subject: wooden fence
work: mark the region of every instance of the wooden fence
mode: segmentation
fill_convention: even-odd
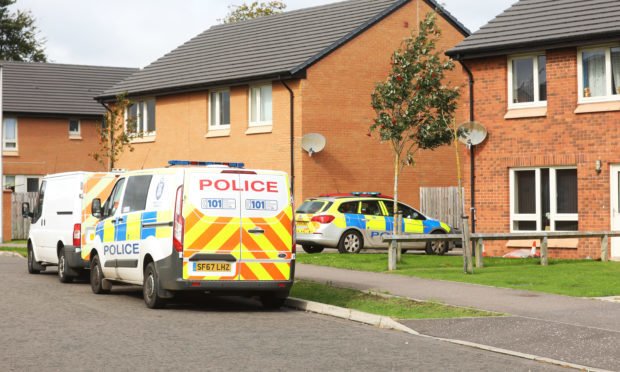
[[[37,192],[31,192],[29,193],[13,193],[12,196],[11,209],[12,239],[27,239],[30,226],[30,218],[22,218],[22,202],[29,202],[32,211],[38,194]]]
[[[455,228],[462,229],[462,205],[459,199],[458,187],[420,187],[420,211],[427,216],[434,218],[446,223]]]

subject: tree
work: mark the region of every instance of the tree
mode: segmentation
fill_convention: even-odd
[[[0,0],[0,60],[17,61],[46,62],[47,58],[44,52],[44,47],[45,39],[39,39],[37,27],[35,25],[35,20],[30,11],[26,11],[18,10],[14,13],[10,13],[8,7],[14,4],[17,0]]]
[[[456,108],[459,95],[458,87],[450,87],[443,83],[445,72],[455,69],[452,60],[444,59],[436,49],[436,43],[441,34],[437,26],[435,13],[429,13],[420,23],[418,31],[413,30],[411,35],[391,56],[392,69],[386,81],[377,83],[371,97],[372,106],[376,114],[376,118],[370,128],[369,136],[376,134],[381,142],[389,142],[393,151],[394,181],[394,216],[396,216],[397,209],[399,176],[404,166],[415,164],[415,154],[420,150],[431,150],[452,142],[451,122]],[[390,270],[394,269],[395,263],[392,259],[394,252],[391,246],[390,251]],[[394,235],[398,224],[394,224]]]
[[[100,163],[108,170],[112,170],[120,156],[126,149],[133,153],[134,149],[131,140],[135,138],[141,138],[144,134],[137,130],[138,117],[125,115],[132,103],[126,97],[126,93],[116,95],[115,103],[108,106],[108,111],[103,115],[101,126],[97,127],[100,147],[99,151],[89,153],[89,156]]]
[[[250,5],[244,4],[238,6],[234,5],[228,6],[229,12],[223,19],[219,19],[217,21],[225,24],[257,18],[270,15],[282,13],[286,6],[285,2],[279,1],[262,2],[254,1]]]

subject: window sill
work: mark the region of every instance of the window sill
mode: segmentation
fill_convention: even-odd
[[[133,144],[140,143],[148,143],[155,142],[155,135],[151,135],[147,136],[144,136],[140,138],[134,138],[129,141]]]
[[[272,131],[272,125],[265,125],[263,126],[254,126],[250,127],[246,130],[245,134],[252,134],[271,133]]]
[[[82,139],[81,135],[77,134],[70,134],[69,137],[70,140],[82,140]]]
[[[545,117],[547,113],[547,107],[534,107],[536,108],[531,108],[509,109],[503,118],[505,119],[531,118],[534,117]]]
[[[574,249],[577,249],[579,239],[575,238],[568,239],[548,239],[548,248]],[[532,242],[536,242],[537,249],[540,249],[541,245],[541,239],[536,239],[534,240],[510,240],[506,243],[506,247],[513,248],[532,248]]]
[[[210,129],[205,136],[205,138],[209,138],[222,137],[230,136],[230,129]]]
[[[620,100],[615,102],[608,102],[590,103],[578,104],[578,105],[574,112],[575,114],[586,113],[601,112],[616,111],[620,111]]]
[[[3,151],[2,154],[2,156],[16,157],[20,155],[19,154],[18,151]]]

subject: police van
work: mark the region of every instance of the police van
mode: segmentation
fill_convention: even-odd
[[[27,257],[28,273],[35,274],[45,270],[47,266],[58,266],[58,276],[60,281],[64,283],[70,282],[84,270],[88,268],[88,261],[81,260],[81,250],[84,234],[93,231],[97,219],[93,218],[88,211],[93,198],[103,198],[108,197],[118,173],[69,172],[49,175],[43,178],[38,195],[32,210],[28,202],[22,203],[22,214],[24,218],[31,218],[31,222],[27,244]]]
[[[243,169],[243,163],[227,163],[180,161],[170,161],[167,168],[126,172],[118,179],[108,199],[102,204],[100,199],[93,199],[92,214],[99,218],[93,236],[89,236],[81,256],[90,262],[90,281],[93,292],[98,294],[108,292],[114,284],[134,284],[142,286],[145,303],[150,308],[159,308],[177,292],[194,291],[259,296],[264,307],[279,308],[288,296],[293,283],[295,254],[293,204],[287,174],[279,171]]]

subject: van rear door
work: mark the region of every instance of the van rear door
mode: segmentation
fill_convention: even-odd
[[[240,267],[241,223],[241,191],[239,190],[240,180],[239,174],[229,173],[222,173],[224,169],[220,168],[192,169],[186,169],[184,187],[184,194],[183,215],[185,222],[183,249],[183,279],[194,280],[235,280],[239,278]]]
[[[293,219],[293,212],[287,175],[283,172],[257,171],[253,173],[240,173],[241,205],[241,257],[240,280],[256,280],[267,281],[290,280],[291,276]]]

